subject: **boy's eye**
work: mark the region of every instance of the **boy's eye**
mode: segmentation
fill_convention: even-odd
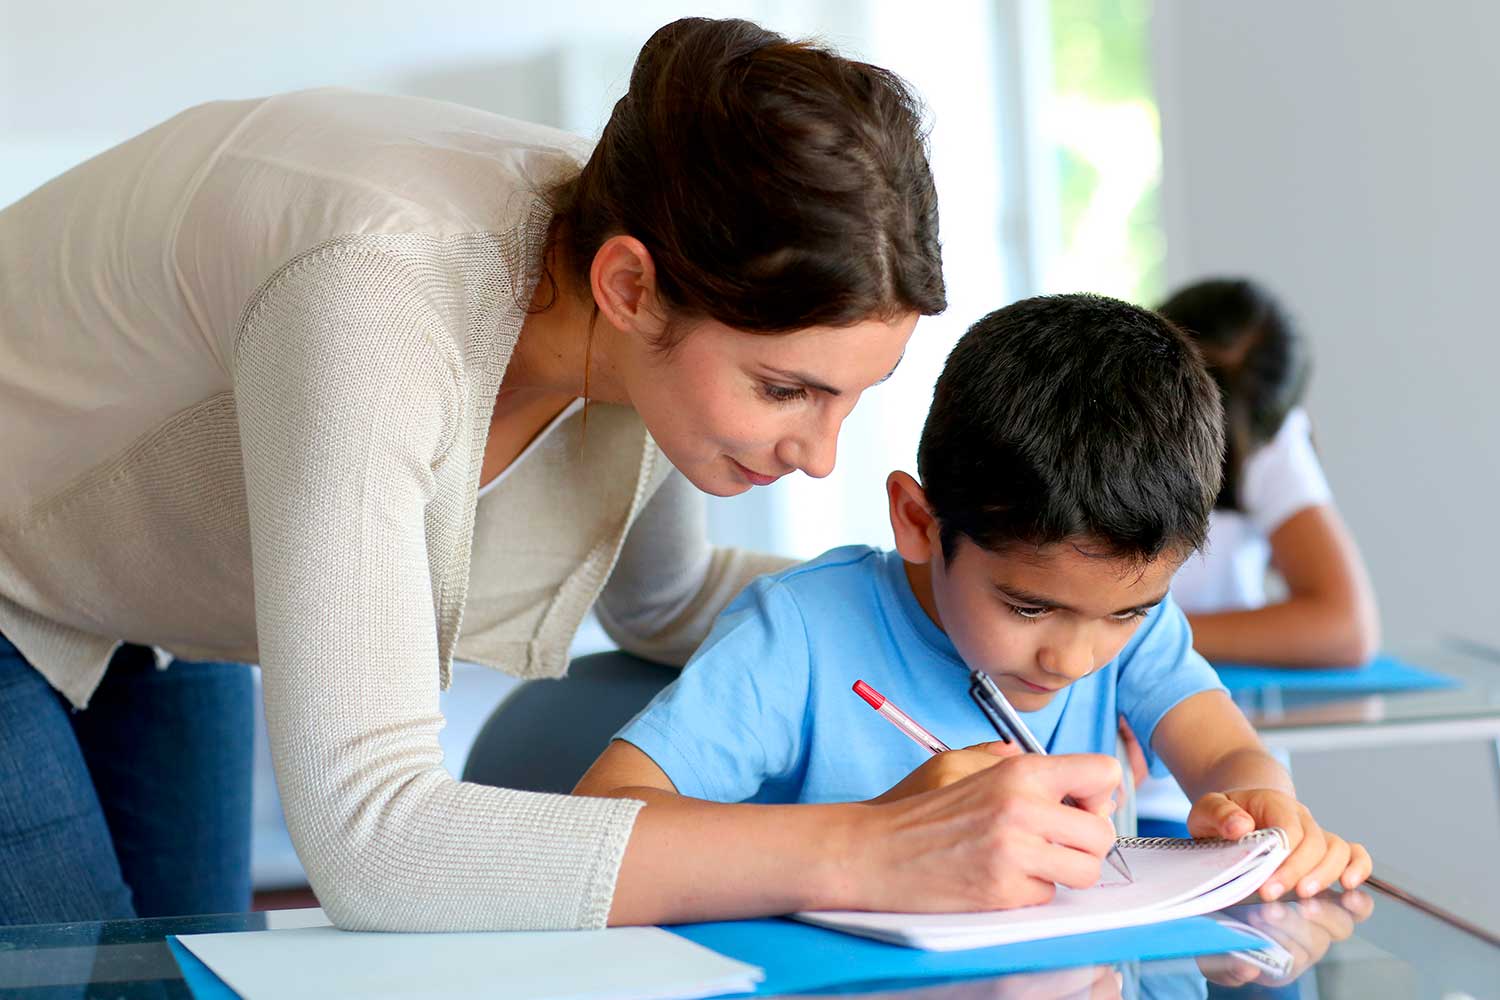
[[[1034,606],[1029,606],[1009,605],[1013,613],[1026,620],[1036,620],[1045,617],[1051,609],[1046,607]]]
[[[791,387],[769,383],[762,383],[761,390],[764,396],[774,402],[782,403],[795,401],[806,396],[806,389],[799,387]]]

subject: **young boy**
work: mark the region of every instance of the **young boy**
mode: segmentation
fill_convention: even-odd
[[[991,314],[973,326],[948,358],[920,441],[917,479],[898,471],[886,481],[895,552],[848,546],[753,584],[728,608],[683,674],[620,732],[576,790],[606,796],[645,786],[721,802],[835,802],[917,795],[1005,761],[992,747],[930,756],[850,691],[862,678],[953,748],[993,742],[997,734],[968,695],[970,669],[989,673],[1051,754],[1112,751],[1121,714],[1137,734],[1153,774],[1171,773],[1195,800],[1188,827],[1195,836],[1239,837],[1258,827],[1279,826],[1288,832],[1294,851],[1261,891],[1270,900],[1292,888],[1306,897],[1338,881],[1350,889],[1369,876],[1366,851],[1320,829],[1204,660],[1193,651],[1189,626],[1166,592],[1175,570],[1202,543],[1221,477],[1222,434],[1219,395],[1183,334],[1156,314],[1105,297],[1074,295],[1027,299]]]

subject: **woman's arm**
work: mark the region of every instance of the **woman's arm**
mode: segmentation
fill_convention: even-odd
[[[1333,505],[1319,503],[1295,513],[1271,533],[1272,564],[1285,580],[1289,592],[1286,600],[1258,609],[1189,615],[1196,650],[1211,661],[1256,663],[1292,667],[1354,666],[1368,661],[1378,650],[1379,626],[1374,593],[1356,544]]]
[[[664,480],[631,527],[615,567],[594,609],[607,634],[624,650],[654,661],[682,665],[708,634],[717,616],[753,578],[792,566],[796,560],[726,547],[713,547],[708,541],[706,498],[674,469]]]
[[[458,782],[445,770],[439,735],[438,633],[432,579],[445,550],[428,544],[427,515],[466,412],[457,348],[441,311],[450,289],[430,285],[423,271],[364,248],[346,246],[306,259],[268,290],[248,318],[235,350],[235,391],[245,475],[265,707],[272,754],[290,833],[320,902],[337,925],[352,929],[411,931],[554,929],[603,926],[639,802],[544,795]]]
[[[1036,904],[1051,898],[1056,882],[1082,889],[1097,882],[1101,858],[1113,842],[1113,829],[1103,813],[1120,776],[1116,761],[1096,755],[1010,758],[936,790],[874,803],[775,806],[714,803],[677,795],[668,776],[644,753],[629,743],[615,740],[580,782],[574,794],[624,796],[645,801],[621,867],[609,923],[639,924],[750,917],[812,909],[982,910]],[[1071,793],[1094,814],[1060,803]],[[984,751],[955,751],[978,756]]]

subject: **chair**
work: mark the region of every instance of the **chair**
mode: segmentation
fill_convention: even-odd
[[[565,678],[526,681],[502,700],[482,727],[465,763],[461,780],[480,784],[539,792],[568,793],[611,740],[614,734],[680,673],[679,669],[654,663],[617,650],[574,659]]]

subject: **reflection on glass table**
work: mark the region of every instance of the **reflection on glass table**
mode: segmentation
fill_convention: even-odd
[[[1215,916],[1254,930],[1264,945],[1247,952],[1168,962],[1129,963],[938,983],[870,983],[838,994],[928,1000],[1090,1000],[1097,998],[1303,998],[1307,1000],[1371,1000],[1444,997],[1453,1000],[1494,998],[1500,985],[1500,949],[1400,899],[1375,891],[1324,895],[1308,901],[1240,905]],[[0,928],[0,996],[45,1000],[100,998],[171,1000],[192,997],[165,943],[166,935],[255,930],[302,925],[321,919],[319,911],[282,911],[205,917]],[[497,969],[493,983],[484,984],[493,996],[505,995],[503,970]]]

